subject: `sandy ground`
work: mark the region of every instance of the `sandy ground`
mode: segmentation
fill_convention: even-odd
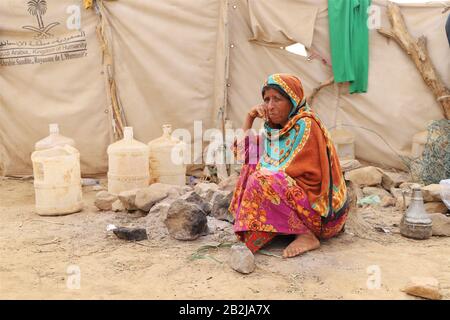
[[[268,247],[265,254],[256,254],[257,268],[251,275],[238,274],[227,265],[229,248],[227,242],[235,238],[225,231],[216,232],[193,241],[185,242],[172,239],[166,235],[158,218],[136,214],[100,212],[93,206],[95,191],[90,187],[83,187],[85,208],[82,212],[66,216],[54,217],[41,217],[34,213],[34,193],[32,181],[1,179],[0,184],[0,298],[5,299],[418,299],[405,294],[401,290],[411,276],[431,276],[439,280],[444,299],[450,299],[450,238],[435,237],[421,242],[400,237],[397,226],[402,214],[391,209],[360,209],[359,213],[374,226],[385,227],[390,233],[379,233],[376,241],[368,235],[367,239],[356,237],[347,231],[338,237],[323,243],[320,249],[292,259],[280,259],[279,255],[289,239],[278,239]],[[124,226],[142,226],[148,228],[149,240],[134,243],[121,240],[105,230],[109,223]],[[217,245],[225,240],[226,244],[195,255],[205,245]],[[76,287],[79,269],[80,288]],[[381,280],[378,288],[376,278]]]

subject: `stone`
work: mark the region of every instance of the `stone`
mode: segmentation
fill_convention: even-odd
[[[204,211],[206,215],[210,214],[211,210],[211,204],[207,202],[199,195],[194,191],[184,195],[179,198],[187,202],[195,204]]]
[[[158,202],[166,198],[169,194],[169,192],[173,192],[179,194],[170,186],[159,183],[155,183],[146,188],[140,189],[136,192],[135,201],[135,206],[142,211],[149,212],[152,207]]]
[[[435,236],[445,236],[449,237],[450,235],[450,218],[445,215],[438,213],[433,213],[429,215],[432,221],[432,235]]]
[[[131,241],[139,241],[148,239],[147,233],[145,229],[141,228],[133,228],[119,227],[114,229],[113,228],[113,232],[118,238]]]
[[[424,186],[418,183],[410,182],[404,182],[399,185],[399,188],[404,189],[408,189],[406,190],[410,191],[414,188],[422,188],[420,187]]]
[[[168,209],[167,216],[164,221],[170,235],[177,240],[196,240],[199,236],[208,234],[208,228],[206,215],[202,209],[196,204],[179,199],[173,202]]]
[[[110,209],[114,212],[120,212],[125,210],[125,209],[122,203],[118,198],[112,205],[112,209]]]
[[[214,183],[208,183],[202,182],[204,183],[198,183],[194,188],[194,192],[203,197],[208,191],[213,190],[214,192],[218,190],[218,185]]]
[[[398,187],[401,184],[409,180],[410,179],[407,173],[403,172],[400,173],[396,172],[391,172],[380,169],[379,170],[382,174],[382,180],[381,184],[384,189],[389,190],[394,187]]]
[[[170,203],[163,201],[156,204],[150,209],[149,214],[160,213],[166,215],[168,210],[170,207],[171,203]]]
[[[353,170],[361,167],[361,163],[357,160],[356,159],[353,159],[349,160],[340,160],[340,163],[342,172],[345,172]]]
[[[134,190],[130,190],[124,191],[119,193],[118,197],[120,201],[121,201],[124,208],[129,211],[134,211],[139,209],[135,206],[135,201],[136,195],[139,190],[140,189],[132,189]]]
[[[442,299],[442,295],[439,288],[439,283],[437,279],[430,277],[411,277],[408,283],[402,291],[410,295],[416,296],[428,299],[434,300],[438,300]]]
[[[96,198],[95,199],[94,204],[97,208],[101,210],[108,211],[112,210],[112,204],[119,198],[115,195],[110,194],[106,191],[101,191],[96,194]]]
[[[395,207],[397,210],[404,211],[408,208],[411,202],[411,197],[409,196],[405,196],[405,203],[403,197],[404,196],[399,196],[401,197],[396,197],[396,202]]]
[[[101,191],[106,189],[102,186],[100,185],[94,185],[92,188],[93,191]]]
[[[231,252],[229,262],[229,266],[236,271],[245,274],[249,274],[255,270],[255,259],[253,253],[244,245],[238,244],[240,245],[233,245],[231,248]]]
[[[369,166],[352,170],[345,173],[345,180],[349,180],[358,185],[363,186],[371,186],[380,185],[382,181],[382,174],[377,167]]]
[[[239,175],[235,174],[232,174],[226,179],[222,181],[218,184],[219,190],[224,191],[234,191],[234,190],[239,179]]]
[[[403,195],[403,191],[407,192],[409,196],[410,194],[410,192],[405,189],[398,188],[392,187],[390,190],[391,195],[395,198],[400,197],[404,196]],[[406,193],[405,195],[407,195]]]
[[[181,195],[183,195],[189,192],[192,192],[193,190],[193,188],[191,186],[187,185],[183,186],[181,186],[180,191]]]
[[[365,196],[362,190],[358,185],[354,184],[351,184],[355,187],[353,187],[354,193],[356,196],[357,201],[362,200]]]
[[[383,207],[387,207],[394,206],[396,205],[396,199],[394,197],[390,196],[385,196],[381,198],[381,203],[379,204]]]
[[[208,227],[210,231],[210,233],[214,233],[218,231],[230,230],[233,234],[234,233],[232,229],[233,227],[234,226],[227,221],[219,220],[213,217],[209,216],[207,218]]]
[[[232,214],[228,211],[233,196],[233,192],[227,191],[220,191],[215,194],[215,195],[212,201],[213,203],[211,212],[211,216],[215,217],[216,219],[228,221],[232,223],[234,223],[234,218]]]
[[[424,204],[425,209],[429,214],[434,213],[445,214],[448,210],[444,203],[439,201],[440,202],[428,202]]]
[[[383,170],[378,168],[379,172],[382,174],[382,178],[381,185],[384,189],[389,190],[390,190],[391,187],[395,187],[395,184],[393,179],[390,174],[389,174]]]
[[[362,190],[364,195],[367,196],[374,195],[378,195],[380,198],[381,199],[384,197],[391,197],[390,193],[382,188],[374,187],[364,187]]]
[[[421,188],[422,192],[422,196],[424,200],[424,202],[431,202],[442,201],[441,198],[440,192],[442,187],[438,184],[430,184],[432,185],[428,185]]]
[[[208,190],[206,194],[203,197],[204,201],[210,203],[215,195],[217,191],[212,190]]]
[[[204,175],[203,170],[204,172],[205,165],[203,164],[191,164],[186,166],[186,175],[189,176],[193,176],[199,178],[203,177]]]

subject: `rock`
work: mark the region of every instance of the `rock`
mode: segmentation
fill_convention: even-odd
[[[216,219],[228,221],[232,223],[234,223],[234,218],[232,214],[230,213],[228,209],[230,205],[233,196],[233,192],[227,191],[220,191],[215,194],[215,195],[213,199],[213,203],[211,212],[211,216],[215,217]]]
[[[112,204],[119,198],[115,195],[110,194],[106,191],[101,191],[96,194],[96,198],[94,203],[97,208],[101,210],[108,211],[112,210]]]
[[[115,229],[114,228],[113,232],[118,238],[126,240],[135,241],[139,241],[143,240],[148,239],[148,237],[145,229],[141,228],[133,228],[119,227]]]
[[[236,271],[244,274],[248,274],[254,271],[255,267],[255,259],[253,253],[244,245],[238,244],[240,245],[233,245],[231,248],[231,252],[229,262],[230,267]]]
[[[164,222],[170,235],[174,238],[180,240],[196,240],[199,236],[208,234],[208,230],[206,214],[204,212],[198,205],[180,199],[173,202],[168,209],[167,216]]]
[[[202,197],[206,195],[208,191],[213,190],[214,192],[218,190],[218,185],[214,183],[199,183],[194,187],[194,191],[199,195]]]
[[[106,189],[102,186],[100,185],[94,185],[92,188],[93,191],[101,191]]]
[[[138,209],[135,204],[135,200],[137,192],[141,189],[132,189],[134,190],[130,190],[124,191],[119,193],[118,197],[120,201],[121,201],[124,208],[129,211],[134,211]]]
[[[181,196],[182,195],[183,195],[189,192],[192,192],[193,190],[194,189],[190,186],[186,185],[184,187],[183,185],[180,189]]]
[[[410,191],[414,188],[421,188],[422,186],[421,184],[412,182],[404,182],[399,185],[399,188],[404,189],[408,189],[406,190]]]
[[[438,213],[433,213],[429,215],[432,220],[432,235],[435,236],[450,236],[450,218],[445,215]]]
[[[227,221],[219,220],[213,217],[209,216],[207,218],[208,227],[210,231],[210,233],[214,233],[220,231],[228,230],[234,233],[232,229],[234,227]]]
[[[358,200],[363,198],[362,190],[355,184],[350,181],[345,181],[345,182],[347,188],[349,203],[350,211],[354,211],[357,206],[357,202]]]
[[[394,197],[390,196],[385,196],[381,198],[381,203],[379,204],[383,207],[395,206],[396,204],[396,199]]]
[[[424,200],[424,202],[431,202],[442,201],[440,196],[441,186],[438,184],[432,184],[421,188],[422,192],[422,196]]]
[[[352,170],[345,173],[345,180],[349,180],[358,185],[363,186],[372,186],[381,184],[382,180],[382,174],[377,167],[370,166],[366,167]]]
[[[164,199],[168,196],[169,192],[172,192],[179,195],[177,191],[171,186],[159,183],[155,183],[146,188],[140,189],[136,192],[135,201],[135,206],[142,211],[149,212],[152,207],[158,202]]]
[[[363,192],[361,188],[357,185],[353,183],[352,182],[354,192],[356,196],[357,201],[358,201],[364,198],[365,197]]]
[[[425,209],[429,214],[434,213],[445,214],[448,210],[444,203],[439,201],[440,202],[428,202],[424,204]]]
[[[379,170],[382,174],[382,180],[381,184],[384,189],[389,190],[394,187],[398,187],[401,184],[409,180],[410,179],[407,173],[403,173],[391,172],[380,169]]]
[[[374,195],[378,195],[380,198],[381,199],[384,197],[391,197],[390,193],[382,188],[372,187],[364,187],[362,190],[364,195],[367,196]]]
[[[380,173],[382,174],[382,178],[381,185],[385,190],[390,190],[391,187],[395,187],[395,184],[393,178],[386,172],[381,169],[379,169]]]
[[[209,203],[211,202],[213,198],[216,193],[216,191],[212,190],[208,190],[206,194],[206,195],[203,196],[204,201]]]
[[[122,203],[118,198],[112,205],[112,209],[111,210],[115,212],[117,212],[124,211],[125,209]]]
[[[395,198],[400,197],[404,196],[403,195],[403,191],[407,192],[408,194],[409,195],[410,195],[409,191],[406,191],[406,189],[404,189],[392,187],[390,190],[391,195]],[[405,195],[407,195],[406,193]]]
[[[171,203],[163,202],[161,202],[156,204],[150,209],[149,214],[161,214],[164,218],[165,220],[165,216],[167,215],[168,210],[170,207]]]
[[[205,213],[206,215],[210,214],[211,210],[211,205],[207,202],[194,191],[193,191],[182,196],[180,199],[184,200],[184,201],[198,205]]]
[[[231,176],[226,179],[222,181],[218,184],[219,190],[224,191],[234,191],[234,190],[239,179],[239,175],[235,174],[232,174]]]
[[[439,283],[437,279],[430,277],[411,277],[409,282],[406,286],[402,291],[406,293],[411,295],[434,300],[438,300],[442,299],[442,295],[439,290]]]
[[[411,197],[409,196],[405,196],[405,202],[404,204],[403,196],[399,196],[401,197],[396,197],[396,202],[395,206],[397,210],[403,211],[407,209],[409,206],[411,202]]]
[[[186,175],[189,176],[193,176],[199,178],[203,177],[204,175],[203,170],[204,172],[205,165],[203,164],[191,164],[186,166]]]
[[[359,161],[355,159],[351,159],[353,160],[340,160],[340,163],[342,172],[345,172],[353,170],[361,167],[361,165]]]

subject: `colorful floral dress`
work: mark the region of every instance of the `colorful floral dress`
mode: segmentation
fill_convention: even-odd
[[[318,118],[310,109],[302,97],[303,89],[298,88],[299,79],[286,75],[272,75],[267,82],[276,82],[282,88],[289,88],[285,91],[292,99],[293,95],[297,106],[284,128],[276,130],[266,125],[264,136],[248,136],[241,143],[235,143],[234,154],[244,162],[229,210],[235,217],[234,229],[239,238],[254,252],[277,234],[303,234],[311,230],[318,238],[326,239],[334,236],[342,230],[348,211],[347,193],[338,158],[329,134]],[[257,161],[249,161],[252,157]]]

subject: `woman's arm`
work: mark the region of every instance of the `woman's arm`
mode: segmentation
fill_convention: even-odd
[[[245,121],[244,120],[243,130],[245,133],[252,128],[254,120],[257,118],[265,119],[263,120],[268,121],[268,112],[267,108],[265,104],[261,104],[253,107],[251,109],[247,114]]]

